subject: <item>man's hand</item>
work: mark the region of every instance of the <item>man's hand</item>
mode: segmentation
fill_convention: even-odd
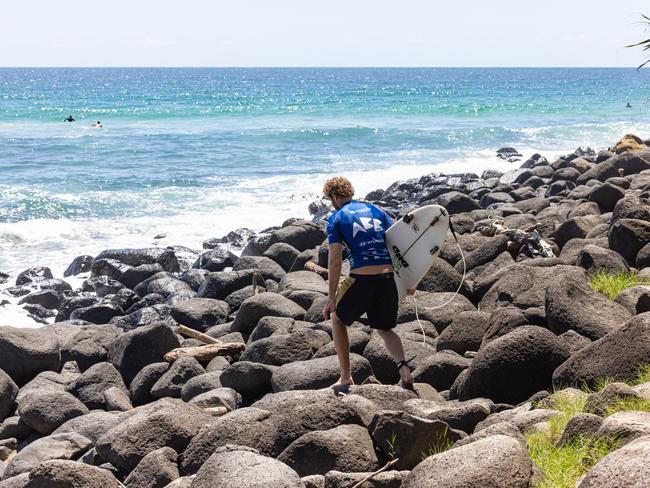
[[[416,290],[416,288],[410,288],[406,290],[407,295],[411,295],[411,296],[415,294]]]
[[[324,309],[323,310],[323,316],[325,320],[329,320],[331,315],[335,310],[336,306],[335,302],[333,298],[329,298],[327,303]]]

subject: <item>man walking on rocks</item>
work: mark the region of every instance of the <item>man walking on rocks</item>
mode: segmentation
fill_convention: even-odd
[[[333,338],[341,372],[340,378],[331,388],[337,393],[347,391],[353,383],[350,364],[349,338],[347,328],[366,312],[370,327],[376,330],[394,359],[404,387],[412,388],[413,377],[406,361],[401,340],[393,330],[396,324],[398,305],[398,294],[393,275],[393,267],[385,241],[385,232],[393,222],[386,212],[370,203],[353,200],[354,189],[350,181],[342,177],[335,177],[326,181],[323,190],[324,197],[330,200],[336,210],[329,219],[327,228],[329,247],[328,275],[329,279],[329,298],[323,313],[325,319],[332,319]],[[344,242],[350,251],[350,275],[340,282],[342,263],[342,246]],[[409,290],[410,295],[416,290]]]

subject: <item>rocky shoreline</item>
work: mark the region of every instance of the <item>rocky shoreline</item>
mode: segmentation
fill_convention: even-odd
[[[463,285],[461,256],[451,236],[416,294],[424,338],[411,299],[400,304],[397,329],[415,368],[416,393],[397,387],[398,374],[380,339],[361,321],[350,328],[353,375],[358,386],[339,398],[326,388],[338,378],[338,365],[331,337],[331,324],[321,318],[327,295],[325,217],[329,209],[323,201],[310,204],[313,221],[292,219],[257,234],[243,228],[204,242],[202,251],[181,247],[106,250],[95,256],[78,256],[64,275],[87,277],[78,291],[43,267],[29,268],[15,277],[0,273],[0,282],[16,281],[2,292],[20,300],[33,317],[46,324],[38,329],[0,328],[0,488],[70,487],[193,488],[219,487],[352,488],[382,466],[387,468],[360,486],[390,488],[491,486],[532,487],[546,476],[529,455],[524,435],[547,428],[555,414],[554,399],[558,394],[589,395],[575,388],[594,386],[604,378],[631,382],[650,361],[650,286],[631,286],[614,301],[592,290],[587,279],[594,271],[633,272],[650,279],[650,142],[628,135],[607,151],[580,150],[550,162],[538,154],[506,173],[427,175],[415,180],[400,181],[365,196],[398,217],[417,206],[435,202],[448,208],[466,261],[467,275]],[[618,383],[588,397],[591,412],[574,416],[562,438],[585,433],[596,436],[617,435],[623,446],[596,464],[581,481],[582,488],[631,486],[650,477],[650,413],[630,411],[608,416],[603,406],[619,397],[650,398],[650,383],[634,388]],[[508,229],[534,229],[553,248],[553,257],[531,257],[510,234],[495,231],[495,222]],[[503,158],[516,159],[516,151],[504,147]],[[441,310],[426,309],[453,300]],[[624,458],[625,472],[616,469]]]

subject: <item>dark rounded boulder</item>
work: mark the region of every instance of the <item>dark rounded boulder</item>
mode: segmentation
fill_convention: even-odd
[[[608,235],[609,245],[610,249],[616,251],[624,258],[630,262],[634,263],[639,251],[650,242],[650,221],[646,221],[635,219],[621,219],[612,222]]]
[[[26,383],[42,371],[59,371],[61,364],[60,347],[58,334],[52,326],[45,326],[37,329],[30,329],[7,327],[0,327],[0,368],[8,374],[14,382],[20,386]]]
[[[255,449],[234,445],[227,445],[217,449],[211,457],[201,466],[192,483],[192,488],[237,487],[294,488],[303,488],[304,484],[297,473],[287,465],[275,459],[261,455]]]
[[[551,386],[553,371],[569,357],[569,349],[565,342],[546,329],[535,326],[522,326],[500,338],[494,340],[481,349],[472,362],[458,388],[458,396],[460,400],[467,400],[478,397],[485,397],[501,403],[516,404],[525,400],[535,393]]]
[[[465,311],[458,314],[439,336],[436,343],[436,347],[438,351],[449,350],[462,354],[468,351],[476,351],[480,348],[483,337],[489,325],[490,314],[479,311]]]
[[[559,335],[569,330],[573,330],[585,337],[595,340],[620,327],[632,316],[624,306],[610,300],[590,287],[586,280],[572,277],[565,277],[565,279],[552,282],[547,289],[545,303],[547,325],[550,330]]]
[[[585,385],[593,387],[596,383],[604,378],[622,381],[630,381],[638,377],[638,369],[640,365],[650,363],[650,312],[635,316],[622,326],[576,352],[565,362],[558,367],[553,375],[553,381],[555,385],[561,385],[581,387]]]
[[[625,193],[619,186],[606,182],[593,190],[589,196],[589,201],[596,202],[602,212],[608,212],[612,211],[619,200],[624,197]]]
[[[75,276],[82,273],[90,271],[93,259],[93,256],[87,255],[80,255],[74,259],[66,269],[63,274],[64,277]]]
[[[250,269],[257,270],[263,279],[271,279],[278,282],[286,273],[285,271],[278,263],[267,257],[261,256],[242,256],[236,261],[232,267],[233,271],[241,271]]]
[[[155,322],[149,325],[142,326],[121,335],[110,345],[108,359],[118,370],[128,386],[141,369],[150,364],[163,361],[165,354],[175,348],[181,347],[177,337],[169,326],[161,322]]]
[[[620,273],[629,271],[629,267],[623,258],[617,252],[594,245],[588,244],[578,253],[577,265],[591,271],[604,270],[611,273]]]
[[[37,266],[26,269],[17,275],[15,284],[18,286],[54,278],[50,269],[50,268],[43,266]]]
[[[435,203],[444,207],[450,215],[467,212],[481,208],[480,204],[469,196],[457,191],[451,191],[435,197]]]
[[[263,254],[263,256],[271,259],[280,265],[287,273],[291,268],[296,258],[301,253],[295,247],[285,242],[277,242],[270,246]]]
[[[229,305],[224,301],[207,298],[192,298],[179,302],[171,308],[171,315],[178,323],[199,331],[204,332],[214,325],[225,323],[227,321],[230,310]]]
[[[266,316],[287,317],[299,320],[303,320],[305,314],[305,310],[294,302],[287,298],[279,294],[270,292],[263,292],[247,299],[241,304],[231,328],[232,332],[240,332],[246,337],[252,332],[261,318]]]

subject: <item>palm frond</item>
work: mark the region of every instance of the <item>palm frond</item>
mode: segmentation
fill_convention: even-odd
[[[642,47],[642,52],[650,51],[650,38],[645,40],[626,46],[627,48]],[[647,24],[650,28],[650,17],[641,13],[641,16],[644,20],[639,23]],[[637,71],[650,63],[650,58],[643,63],[637,67]]]

